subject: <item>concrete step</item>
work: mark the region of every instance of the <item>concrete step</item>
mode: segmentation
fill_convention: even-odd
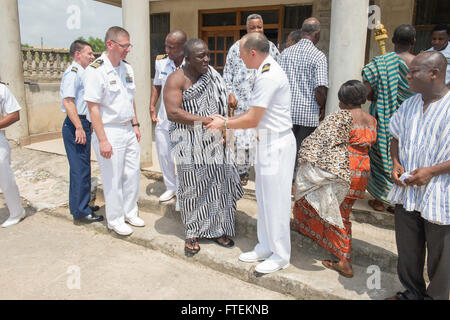
[[[369,199],[373,199],[366,191],[366,195],[364,199],[358,199],[354,204],[350,218],[353,221],[370,224],[384,228],[394,229],[394,215],[386,211],[382,211],[382,212],[374,210],[367,203]],[[244,199],[256,200],[255,188],[254,178],[251,171],[250,178],[247,185],[244,188]],[[163,177],[161,172],[150,169],[143,168],[142,173],[146,178],[159,181],[163,181]]]
[[[108,232],[114,237],[140,245],[153,250],[157,250],[167,255],[202,265],[256,285],[300,299],[366,300],[371,299],[382,299],[398,291],[401,287],[396,275],[381,270],[377,275],[378,284],[372,271],[360,266],[354,265],[354,277],[350,279],[341,276],[337,273],[322,266],[320,261],[331,256],[309,246],[294,245],[292,249],[291,265],[287,269],[271,274],[262,276],[254,272],[255,263],[243,263],[238,260],[239,254],[252,249],[256,241],[256,233],[239,233],[234,239],[236,244],[232,249],[223,248],[212,242],[205,239],[200,240],[201,251],[193,257],[187,258],[184,254],[184,231],[180,216],[176,216],[172,211],[156,212],[150,211],[148,206],[140,207],[140,217],[146,221],[146,228],[139,228],[133,227],[134,232],[131,236],[125,237],[119,236],[113,232]],[[47,212],[56,217],[73,220],[67,208],[61,207]],[[108,233],[104,222],[80,226],[104,233]],[[98,194],[97,204],[102,206],[98,214],[104,215],[104,209],[102,195]]]
[[[352,263],[366,268],[372,265],[376,265],[383,271],[396,274],[397,256],[394,231],[388,227],[378,226],[363,222],[352,221]],[[175,198],[167,202],[159,203],[159,196],[166,190],[163,182],[141,175],[140,187],[139,204],[140,210],[145,210],[169,218],[174,219],[178,221],[180,213],[175,210]],[[236,235],[257,235],[257,204],[255,200],[245,197],[237,202],[236,220]],[[303,247],[320,252],[326,252],[326,250],[316,244],[313,240],[297,231],[291,231],[291,237],[292,247]],[[97,192],[97,197],[103,197],[103,192],[101,184]]]
[[[352,221],[352,231],[353,235],[352,244],[352,264],[365,268],[375,265],[385,272],[396,273],[397,267],[397,251],[394,231],[389,228],[371,225],[372,224]],[[159,202],[159,196],[166,190],[163,182],[141,175],[139,199],[138,202],[140,210],[148,211],[171,219],[180,220],[180,212],[175,211],[175,198],[169,201],[163,203]],[[256,200],[252,200],[247,198],[243,198],[237,202],[237,209],[235,217],[236,225],[236,235],[254,235],[256,238],[257,212],[257,207]],[[297,231],[291,231],[291,237],[292,247],[303,247],[326,254],[329,253],[320,246],[316,244],[313,240]],[[97,198],[103,198],[102,184],[97,188]]]

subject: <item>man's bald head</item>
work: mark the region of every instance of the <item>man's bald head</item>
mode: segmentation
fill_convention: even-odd
[[[437,51],[427,51],[429,52],[424,52],[418,55],[414,58],[412,64],[415,60],[415,64],[424,66],[422,67],[427,69],[425,71],[439,70],[440,76],[445,79],[447,66],[447,60],[443,54]]]
[[[179,43],[184,45],[187,39],[187,36],[185,32],[181,30],[173,30],[166,36],[166,40],[170,38],[174,40]]]
[[[426,52],[417,55],[411,62],[407,78],[409,85],[411,91],[425,95],[435,91],[441,87],[445,86],[447,62],[445,57],[440,52],[434,51]]]
[[[169,56],[169,60],[170,59],[174,61],[177,60],[176,63],[181,63],[183,56],[184,45],[186,41],[187,37],[185,33],[183,31],[179,30],[173,30],[166,36],[165,43],[165,48],[166,52]]]
[[[301,32],[302,38],[305,38],[310,40],[315,44],[319,41],[320,37],[320,23],[318,19],[313,17],[311,17],[303,21]]]
[[[270,45],[268,40],[264,34],[255,32],[253,33],[249,33],[244,36],[241,40],[242,46],[242,48],[248,51],[254,50],[264,55],[269,53],[270,49]]]

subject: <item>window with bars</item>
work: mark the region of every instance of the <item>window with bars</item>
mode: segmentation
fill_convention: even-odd
[[[150,33],[151,55],[151,76],[153,79],[155,72],[155,62],[156,56],[161,54],[165,54],[165,38],[170,31],[170,13],[160,13],[156,14],[150,14]]]
[[[450,23],[450,0],[416,0],[415,14],[414,21],[417,33],[416,38],[416,44],[414,49],[414,53],[418,53],[431,47],[431,29],[437,24],[446,24]]]

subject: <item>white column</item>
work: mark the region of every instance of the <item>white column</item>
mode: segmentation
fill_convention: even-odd
[[[331,25],[329,59],[329,88],[327,97],[326,114],[339,110],[337,96],[340,86],[347,81],[354,79],[361,80],[361,70],[364,64],[367,31],[368,19],[368,12],[369,0],[332,0],[331,17]]]
[[[149,109],[151,86],[151,78],[150,67],[151,63],[150,44],[150,13],[149,0],[122,0],[122,12],[123,26],[130,34],[130,42],[134,45],[127,57],[127,61],[132,65],[135,74],[136,90],[135,98],[138,121],[140,122],[141,140],[140,144],[141,150],[141,167],[152,166],[152,124]]]
[[[6,133],[8,138],[18,141],[22,138],[28,137],[29,133],[27,115],[27,109],[24,82],[22,57],[18,8],[18,4],[17,0],[2,0],[0,12],[0,29],[2,33],[2,43],[0,46],[0,73],[1,81],[9,84],[9,88],[22,108],[20,112],[20,121],[7,128]]]

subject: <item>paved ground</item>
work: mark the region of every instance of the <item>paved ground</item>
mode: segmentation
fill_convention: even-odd
[[[48,215],[44,212],[29,212],[30,216],[17,225],[9,228],[0,228],[1,261],[0,266],[0,299],[170,299],[174,300],[183,299],[193,300],[200,299],[259,299],[264,300],[291,299],[286,296],[239,280],[207,268],[199,264],[176,259],[155,251],[88,229],[73,225],[70,221]],[[6,219],[7,215],[3,195],[0,195],[0,224]]]

